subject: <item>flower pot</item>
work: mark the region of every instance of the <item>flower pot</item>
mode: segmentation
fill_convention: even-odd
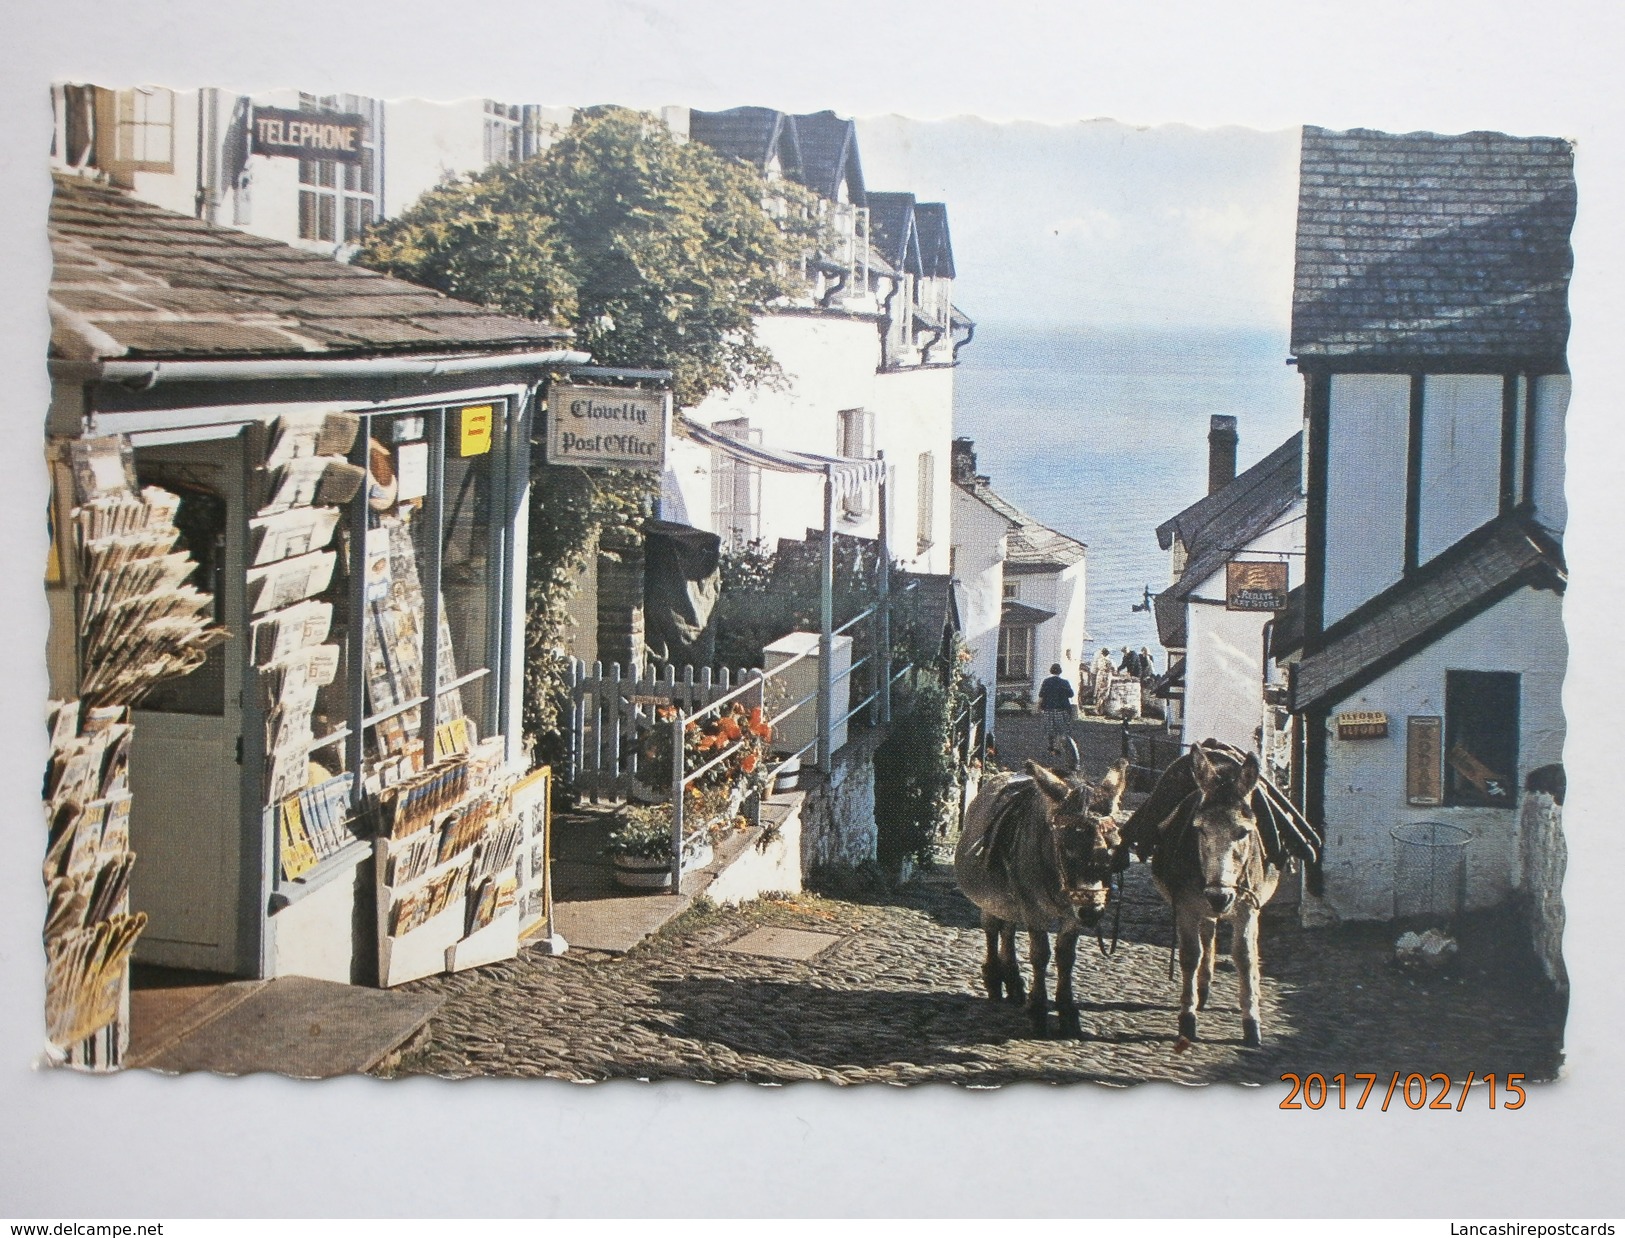
[[[651,858],[626,855],[614,855],[613,862],[616,883],[623,888],[652,891],[670,891],[672,885],[670,860],[666,857]],[[714,855],[710,842],[697,842],[685,847],[681,871],[686,874],[710,863]]]

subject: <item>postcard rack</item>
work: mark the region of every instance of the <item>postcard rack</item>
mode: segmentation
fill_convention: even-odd
[[[380,986],[389,987],[431,974],[459,970],[515,956],[518,949],[520,914],[517,868],[525,826],[511,806],[512,777],[503,772],[504,740],[497,735],[473,744],[469,751],[449,753],[420,773],[385,788],[378,801],[375,847]]]
[[[129,959],[148,918],[129,909],[129,882],[136,856],[129,847],[131,707],[160,682],[198,669],[227,633],[212,623],[213,598],[186,582],[197,565],[190,554],[176,549],[178,496],[153,486],[137,491],[129,441],[116,437],[76,440],[58,458],[53,473],[56,514],[73,498],[66,523],[72,534],[69,554],[53,538],[51,572],[74,591],[79,697],[48,703],[50,751],[45,780],[47,918],[45,926],[47,1039],[51,1058],[85,1070],[119,1068],[128,1049]]]
[[[251,662],[257,671],[265,722],[264,797],[276,820],[281,880],[297,881],[354,840],[352,775],[313,764],[313,753],[342,737],[342,731],[316,738],[322,692],[335,682],[341,662],[341,645],[331,641],[335,607],[329,597],[339,554],[330,548],[345,503],[353,499],[367,472],[346,459],[357,436],[361,419],[350,413],[317,411],[285,414],[277,420],[264,465],[256,474],[260,484],[256,514],[249,522],[249,566],[247,575]]]

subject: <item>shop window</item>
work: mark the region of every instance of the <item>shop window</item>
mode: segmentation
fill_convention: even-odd
[[[853,459],[871,459],[874,454],[874,413],[865,409],[845,409],[839,413],[837,455]],[[875,486],[871,483],[865,483],[852,491],[842,501],[842,513],[849,518],[864,518],[873,511]]]
[[[1004,600],[1015,600],[1019,599],[1019,582],[1011,580],[1005,580],[1002,585],[1002,596]]]
[[[499,694],[494,679],[501,642],[502,607],[499,596],[505,525],[496,478],[501,456],[490,445],[502,438],[502,405],[373,417],[369,457],[365,647],[368,726],[362,757],[377,763],[382,782],[432,761],[431,741],[440,752],[456,751],[495,732],[499,724]],[[444,416],[444,459],[437,478],[432,444]],[[432,648],[425,642],[438,583],[439,615]],[[432,738],[426,731],[431,662],[435,687]],[[469,417],[484,418],[486,428],[479,437],[463,433]],[[436,492],[440,495],[438,540],[434,529]]]
[[[934,518],[935,514],[934,491],[935,471],[934,452],[921,452],[918,459],[917,498],[917,553],[924,554],[934,543]]]
[[[1449,806],[1478,806],[1511,807],[1515,803],[1518,778],[1520,703],[1520,676],[1511,672],[1449,671],[1446,678],[1445,759],[1445,804]]]
[[[714,529],[728,548],[739,549],[761,538],[760,510],[761,468],[720,450],[713,453],[713,507]],[[740,443],[761,443],[761,430],[750,425],[749,419],[742,418],[716,423],[713,430]]]
[[[1035,630],[1033,626],[1005,624],[1000,630],[996,664],[996,676],[999,681],[1025,681],[1031,679],[1032,671]]]
[[[359,163],[341,163],[335,160],[299,159],[299,238],[345,245],[357,243],[365,229],[382,215],[382,194],[379,141],[383,118],[381,101],[350,95],[315,96],[301,93],[300,106],[304,111],[361,114],[364,119],[362,131],[362,155]]]

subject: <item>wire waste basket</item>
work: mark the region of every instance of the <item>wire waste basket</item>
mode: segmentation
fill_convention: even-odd
[[[1473,836],[1466,828],[1435,821],[1405,823],[1391,830],[1395,851],[1394,921],[1418,929],[1431,927],[1443,929],[1451,927],[1464,908],[1466,889],[1466,850]]]

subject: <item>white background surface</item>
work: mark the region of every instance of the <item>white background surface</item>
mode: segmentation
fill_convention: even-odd
[[[1601,3],[1365,3],[963,4],[556,3],[290,0],[241,8],[191,0],[15,4],[0,19],[0,172],[7,188],[0,329],[5,417],[0,418],[0,556],[9,584],[0,600],[0,668],[8,742],[0,752],[0,1114],[0,1214],[15,1216],[177,1216],[988,1213],[1531,1216],[1619,1214],[1620,959],[1608,940],[1622,858],[1612,776],[1617,768],[1617,537],[1622,504],[1613,438],[1621,388],[1617,334],[1621,267],[1620,10]],[[1279,1112],[1283,1090],[1018,1086],[997,1091],[560,1083],[178,1078],[85,1078],[30,1069],[42,1032],[38,787],[43,758],[45,604],[38,583],[45,544],[41,425],[46,402],[47,83],[62,76],[107,84],[153,83],[590,103],[768,104],[789,110],[1067,120],[1108,115],[1127,122],[1502,130],[1578,138],[1581,216],[1575,239],[1570,552],[1569,961],[1573,984],[1566,1080],[1534,1091],[1521,1112]]]

